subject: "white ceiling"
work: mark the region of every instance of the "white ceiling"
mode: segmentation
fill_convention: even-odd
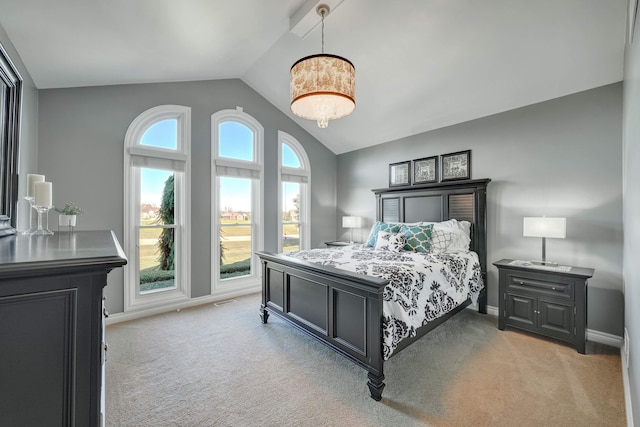
[[[304,40],[289,31],[289,19],[300,9],[313,10],[317,0],[0,0],[0,21],[38,88],[55,88],[151,82],[240,78],[299,124],[334,152],[338,154],[616,82],[622,80],[627,0],[329,0],[339,4],[325,20],[325,52],[346,57],[356,66],[356,111],[348,117],[334,121],[324,130],[313,122],[297,118],[289,111],[289,67],[299,58],[320,52],[320,27],[316,27]]]

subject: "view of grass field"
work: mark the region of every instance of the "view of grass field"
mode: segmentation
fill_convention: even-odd
[[[283,252],[289,252],[298,251],[300,248],[300,243],[299,228],[298,224],[283,224],[283,240],[282,242]]]
[[[140,279],[140,291],[144,292],[175,287],[175,270],[160,270],[160,251],[158,245],[158,240],[162,231],[160,227],[152,228],[139,228],[139,257]],[[157,224],[156,219],[142,219],[140,225],[147,226],[152,226]]]
[[[247,220],[234,220],[222,219],[220,228],[221,240],[224,256],[220,261],[220,274],[222,279],[250,274],[252,252],[251,243],[251,222]],[[139,229],[139,248],[140,288],[141,292],[145,292],[160,289],[175,287],[175,270],[160,270],[160,251],[158,245],[158,240],[162,231],[162,227],[152,227],[158,223],[155,219],[141,219],[141,225],[146,227]],[[284,233],[283,250],[287,252],[299,250],[298,224],[284,224],[283,229]]]
[[[252,253],[251,244],[251,225],[249,220],[232,220],[222,219],[220,228],[221,242],[225,256],[220,261],[220,275],[221,279],[240,276],[250,274],[250,261]],[[296,224],[285,224],[284,230],[287,237],[282,244],[286,251],[291,251],[298,250],[299,244],[298,230]]]
[[[221,267],[249,259],[251,255],[251,228],[250,221],[221,220],[222,226],[220,227],[221,233],[221,241],[224,248],[224,257],[222,260]],[[286,251],[293,251],[299,249],[299,241],[298,228],[297,224],[285,224],[283,228],[286,238],[282,241]]]

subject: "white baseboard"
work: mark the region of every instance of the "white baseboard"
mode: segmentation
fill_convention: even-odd
[[[621,348],[622,374],[623,382],[623,386],[625,401],[625,410],[627,422],[627,427],[634,427],[633,414],[632,401],[631,394],[629,377],[628,372],[628,368],[624,352],[624,348]]]
[[[106,320],[106,326],[118,323],[150,316],[169,312],[211,303],[219,302],[241,296],[259,292],[261,288],[257,287],[213,295],[209,295],[193,298],[187,301],[170,304],[152,308],[144,309],[128,312],[117,313],[109,316]],[[258,312],[258,307],[256,307],[256,317]]]
[[[491,306],[487,306],[487,314],[489,314],[498,317],[499,313],[499,311],[498,307]]]
[[[499,313],[499,311],[497,307],[495,307],[487,305],[487,314],[493,316],[498,317]],[[478,307],[477,303],[476,305],[471,304],[466,307],[466,309],[469,309],[474,311],[478,311]]]
[[[610,334],[604,332],[587,329],[587,341],[597,342],[598,343],[618,348],[623,348],[623,337]]]

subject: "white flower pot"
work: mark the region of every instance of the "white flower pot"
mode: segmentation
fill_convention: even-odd
[[[76,219],[77,215],[70,215],[60,214],[59,217],[59,226],[63,226],[72,227],[76,226]]]

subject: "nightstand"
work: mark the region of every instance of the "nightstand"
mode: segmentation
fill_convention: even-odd
[[[340,247],[349,246],[354,244],[356,243],[352,243],[341,241],[324,241],[325,245],[329,248],[334,247]]]
[[[587,310],[587,280],[593,276],[594,268],[570,267],[567,272],[563,265],[557,268],[516,264],[510,259],[503,259],[493,264],[499,269],[499,329],[504,330],[507,326],[517,328],[568,342],[575,346],[579,353],[585,354]]]

